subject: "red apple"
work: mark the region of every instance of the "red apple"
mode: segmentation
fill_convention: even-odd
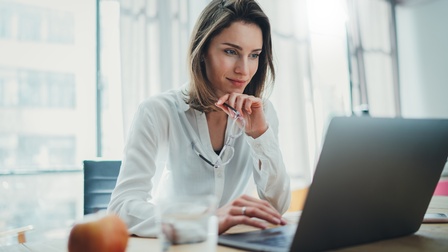
[[[126,224],[116,215],[108,215],[97,220],[81,223],[74,225],[69,235],[68,248],[68,252],[124,252],[126,249],[129,237]]]

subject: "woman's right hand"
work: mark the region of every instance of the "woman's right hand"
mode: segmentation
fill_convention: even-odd
[[[269,223],[276,225],[285,225],[286,221],[282,217],[280,213],[265,200],[261,200],[247,195],[243,195],[217,210],[218,223],[219,227],[219,234],[223,233],[232,227],[239,224],[243,224],[263,229],[267,228]],[[262,220],[267,222],[260,221]]]

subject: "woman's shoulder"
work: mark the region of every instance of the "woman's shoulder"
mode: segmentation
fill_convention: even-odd
[[[189,106],[185,102],[186,93],[183,87],[179,88],[173,89],[162,92],[151,96],[142,101],[140,105],[141,107],[151,109],[168,110],[181,108],[183,110],[185,106]]]
[[[263,100],[263,108],[266,114],[267,113],[276,113],[273,103],[268,99],[264,99],[266,100]]]
[[[263,101],[263,106],[266,118],[268,122],[272,124],[272,123],[277,124],[278,120],[278,117],[276,109],[273,103],[268,99],[267,99]]]

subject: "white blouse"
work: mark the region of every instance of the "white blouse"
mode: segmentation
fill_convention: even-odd
[[[278,142],[278,120],[275,110],[269,101],[265,101],[265,113],[269,126],[268,130],[262,135],[255,139],[244,134],[237,138],[234,142],[235,154],[227,165],[215,169],[199,157],[191,146],[195,143],[198,151],[210,161],[215,162],[219,156],[214,152],[210,139],[205,113],[192,109],[185,102],[186,87],[176,90],[172,90],[149,98],[141,103],[134,117],[125,148],[121,167],[116,186],[112,194],[108,212],[118,214],[127,225],[130,233],[145,237],[152,237],[157,236],[155,218],[155,206],[159,198],[175,194],[185,195],[214,193],[221,207],[245,193],[250,178],[253,177],[259,197],[271,203],[280,213],[284,213],[288,208],[290,203],[290,182],[284,164]],[[232,124],[229,120],[227,127]]]

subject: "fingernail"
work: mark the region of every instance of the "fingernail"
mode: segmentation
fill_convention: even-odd
[[[274,217],[273,220],[276,224],[280,224],[281,223],[280,219]]]

